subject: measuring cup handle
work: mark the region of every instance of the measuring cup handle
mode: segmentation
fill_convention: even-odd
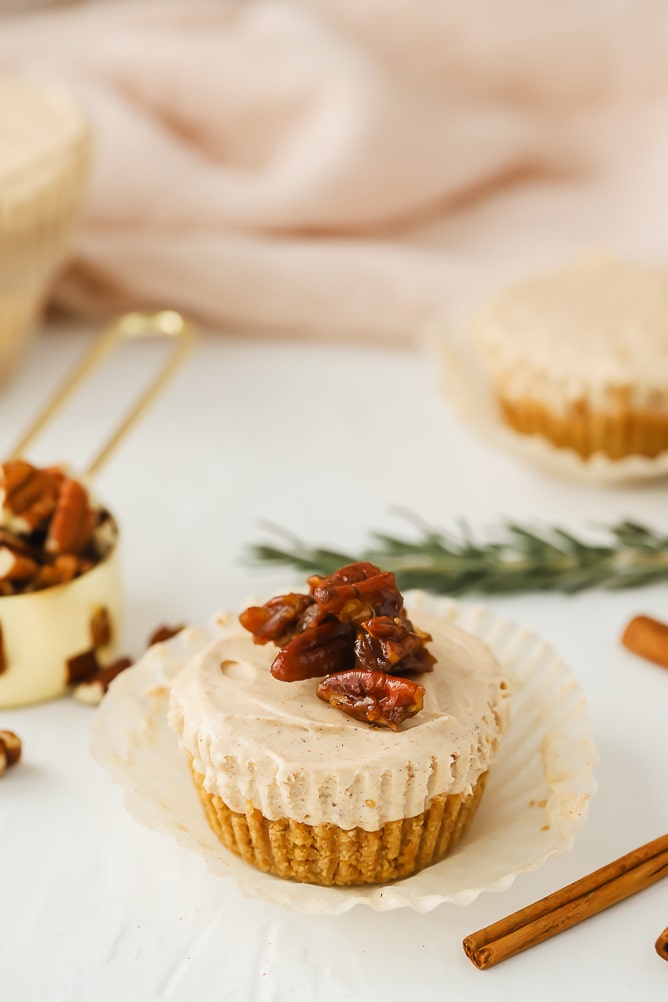
[[[12,451],[10,459],[23,455],[36,438],[75,390],[120,342],[147,336],[167,337],[174,340],[174,347],[165,364],[100,449],[86,470],[86,477],[95,476],[132,427],[172,377],[185,359],[194,342],[195,327],[178,312],[166,310],[152,313],[133,312],[120,316],[106,328],[71,374],[44,407]]]

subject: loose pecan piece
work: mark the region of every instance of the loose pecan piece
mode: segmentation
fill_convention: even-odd
[[[98,705],[102,700],[108,689],[111,682],[122,672],[133,665],[132,659],[125,657],[119,659],[111,664],[99,669],[93,674],[87,677],[74,688],[73,696],[77,701],[91,705]]]
[[[405,678],[389,675],[383,672],[354,669],[325,677],[318,683],[317,694],[319,698],[357,720],[396,730],[401,723],[421,710],[424,702],[425,690],[423,686]]]
[[[332,619],[309,628],[298,634],[284,647],[278,653],[271,666],[271,673],[277,680],[290,682],[319,677],[352,667],[355,660],[353,644],[354,630],[351,624]]]
[[[165,642],[169,640],[185,629],[185,624],[175,626],[163,625],[156,628],[151,634],[148,640],[147,646],[150,647],[156,644]]]
[[[284,595],[275,596],[262,606],[252,606],[243,611],[239,617],[240,624],[253,634],[254,643],[263,645],[271,641],[280,647],[285,646],[297,631],[304,613],[312,606],[317,607],[311,596],[298,593],[289,593]]]
[[[95,526],[96,515],[90,504],[88,494],[82,484],[75,480],[67,478],[62,481],[59,492],[55,511],[50,524],[45,546],[47,552],[53,554],[79,554],[92,536]]]
[[[20,760],[21,754],[21,740],[13,731],[5,730],[0,730],[0,776],[3,775],[7,768],[15,764]]]

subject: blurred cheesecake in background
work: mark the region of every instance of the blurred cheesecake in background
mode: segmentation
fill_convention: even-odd
[[[83,113],[67,95],[59,91],[0,76],[0,380],[6,379],[19,357],[44,305],[53,279],[65,258],[82,199],[89,170],[91,141],[89,125]]]
[[[656,457],[668,450],[668,269],[620,260],[603,254],[588,256],[555,271],[531,277],[505,290],[481,312],[472,334],[486,376],[506,423],[521,434],[541,436],[555,446],[573,450],[585,459],[599,453],[615,460],[630,456]]]

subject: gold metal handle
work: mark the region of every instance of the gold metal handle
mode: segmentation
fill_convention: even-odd
[[[98,472],[117,446],[175,373],[185,359],[194,342],[195,327],[176,311],[162,311],[153,313],[134,312],[120,316],[106,328],[71,374],[44,407],[12,451],[11,459],[22,455],[74,391],[120,342],[148,336],[168,337],[174,339],[174,348],[166,363],[120,423],[89,465],[86,473],[86,477],[93,477]]]

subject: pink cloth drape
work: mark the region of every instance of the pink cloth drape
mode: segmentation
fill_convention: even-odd
[[[257,332],[408,339],[441,310],[466,311],[499,282],[586,249],[608,248],[629,255],[668,260],[668,5],[662,0],[584,0],[562,3],[532,0],[267,0],[89,4],[0,21],[0,69],[66,85],[82,100],[96,127],[95,170],[71,268],[56,291],[60,301],[76,308],[114,308],[149,302],[185,307],[219,327]]]

